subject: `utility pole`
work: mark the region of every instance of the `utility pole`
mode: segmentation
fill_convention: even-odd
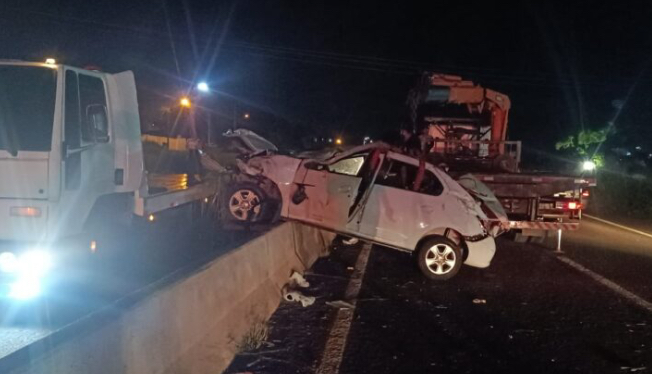
[[[211,115],[211,111],[207,109],[206,111],[207,119],[207,129],[208,145],[212,145],[212,138],[213,140],[212,133],[212,123],[211,119],[212,119]]]
[[[233,110],[233,128],[234,130],[237,129],[237,102],[234,101]]]

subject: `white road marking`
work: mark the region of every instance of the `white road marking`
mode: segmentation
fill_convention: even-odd
[[[652,238],[652,234],[625,226],[617,223],[613,222],[597,217],[587,214],[584,213],[583,216],[595,220],[617,227],[621,229],[629,231],[650,238]]]
[[[592,271],[567,257],[555,255],[555,257],[569,266],[587,275],[599,283],[633,303],[645,309],[649,312],[652,312],[652,304],[639,296],[631,292],[612,281]]]
[[[349,309],[338,309],[336,316],[323,352],[321,361],[316,373],[319,374],[332,374],[339,373],[339,371],[346,345],[347,340],[355,312],[358,297],[364,277],[370,253],[371,244],[365,244],[362,248],[357,258],[355,268],[345,292],[345,300],[354,306]]]

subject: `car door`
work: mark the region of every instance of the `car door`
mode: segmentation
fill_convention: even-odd
[[[423,233],[435,229],[445,215],[446,207],[446,199],[443,195],[445,187],[431,170],[426,169],[417,191],[414,190],[419,168],[419,162],[412,158],[399,154],[389,153],[384,162],[372,187],[364,206],[354,218],[357,223],[359,235],[381,243],[400,248],[413,249]]]
[[[295,201],[290,204],[289,213],[289,218],[311,223],[340,232],[347,232],[350,211],[358,196],[362,180],[362,175],[369,153],[365,152],[350,155],[337,159],[330,163],[322,163],[308,160],[303,162],[299,169],[295,183],[298,187],[299,194],[306,194],[300,201]]]

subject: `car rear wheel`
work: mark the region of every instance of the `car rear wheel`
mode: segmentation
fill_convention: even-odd
[[[463,260],[462,248],[447,238],[437,236],[424,240],[418,249],[417,256],[418,265],[420,270],[428,279],[441,281],[450,279],[458,273],[461,267]]]

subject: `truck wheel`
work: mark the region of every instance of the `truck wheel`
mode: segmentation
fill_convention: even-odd
[[[266,197],[261,188],[254,183],[246,182],[236,184],[236,185],[226,191],[225,200],[223,203],[223,216],[228,222],[247,223],[251,223],[260,222],[266,214]]]
[[[461,267],[463,260],[463,256],[461,248],[457,244],[446,238],[437,236],[428,239],[423,242],[418,249],[417,256],[418,266],[421,271],[428,279],[441,281],[450,279],[458,273]]]

